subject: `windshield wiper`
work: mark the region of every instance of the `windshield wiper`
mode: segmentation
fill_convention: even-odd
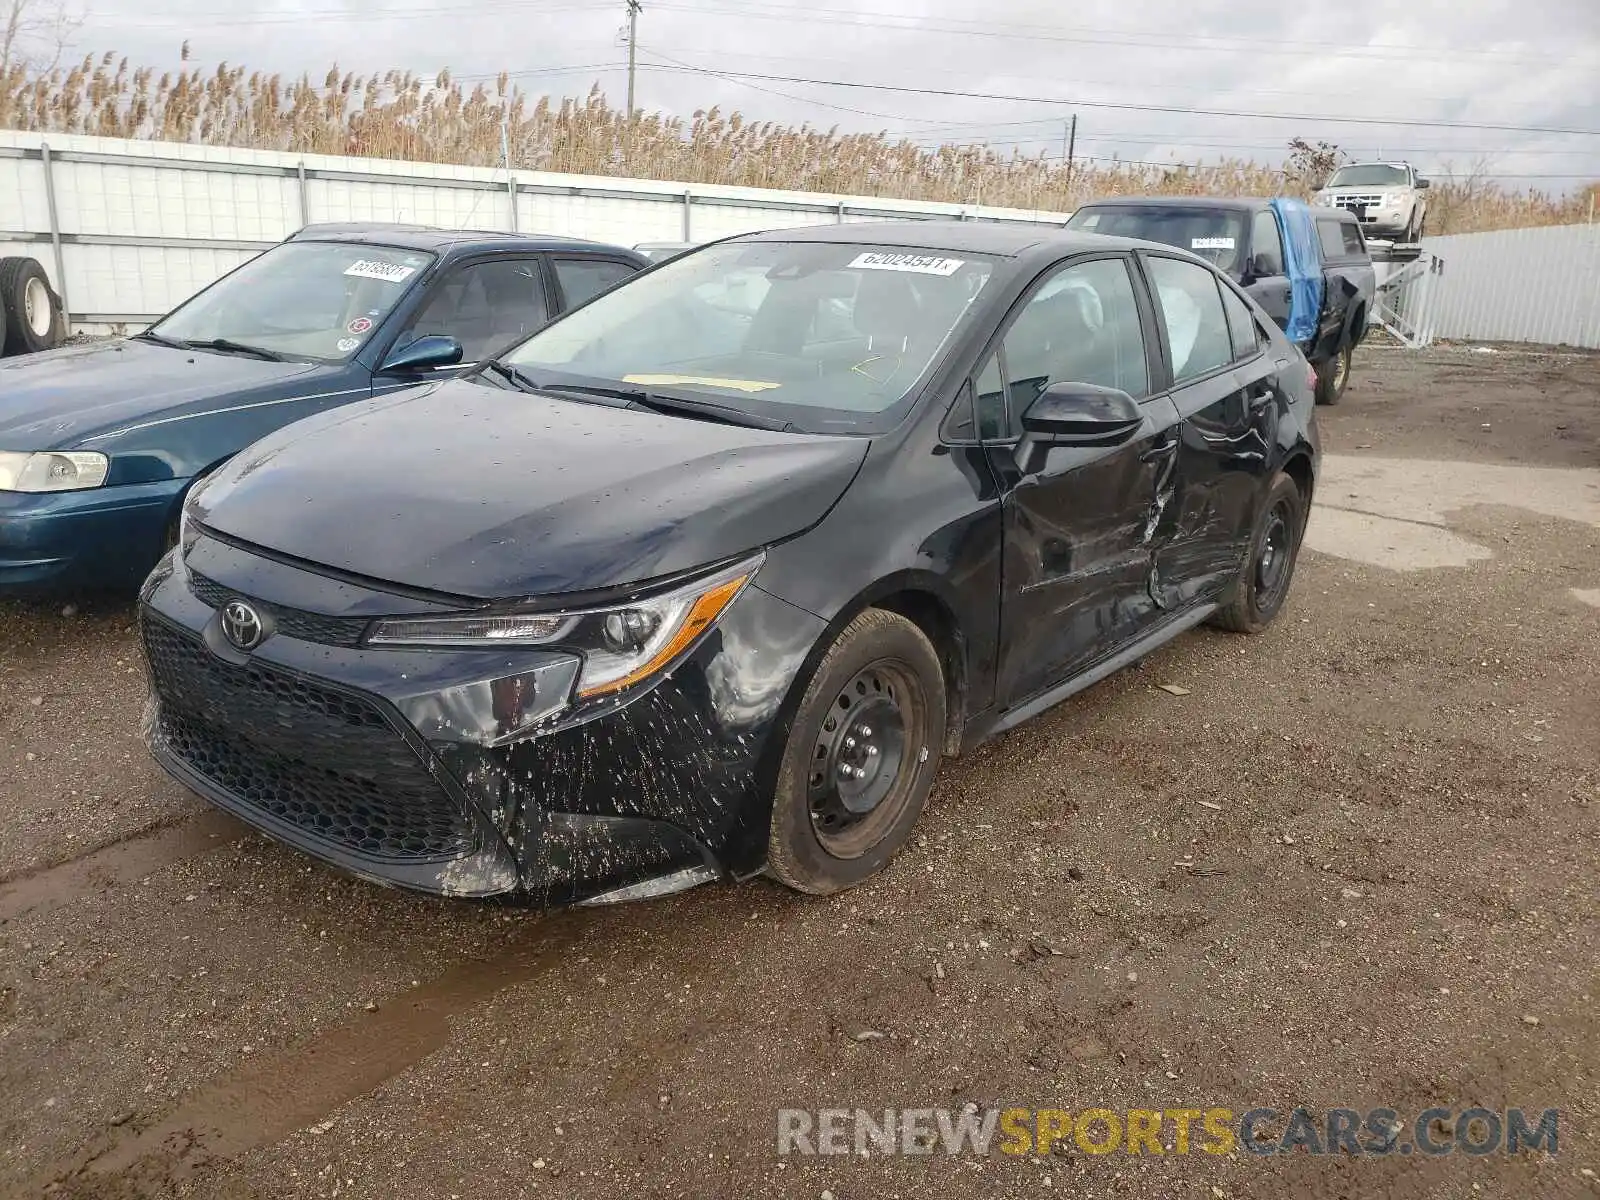
[[[238,342],[225,338],[217,338],[206,340],[190,340],[177,343],[184,348],[212,350],[227,353],[248,355],[275,362],[285,361],[285,357],[279,353],[259,347]]]
[[[740,427],[780,432],[793,431],[793,425],[785,420],[753,414],[737,408],[708,401],[664,395],[637,388],[557,383],[539,383],[540,390],[584,396],[607,397],[627,402],[628,407],[670,415],[688,416]]]
[[[690,416],[742,427],[779,432],[791,432],[794,428],[791,422],[782,419],[754,414],[732,407],[705,401],[640,392],[633,401],[633,406],[665,414]]]
[[[187,348],[187,344],[180,340],[167,337],[148,330],[132,335],[133,340],[143,340],[156,344],[173,348],[183,349]]]

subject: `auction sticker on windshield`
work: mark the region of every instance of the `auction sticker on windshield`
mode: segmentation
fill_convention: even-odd
[[[343,272],[347,276],[372,279],[392,283],[401,283],[415,273],[416,267],[398,265],[380,261],[363,259],[354,263]]]
[[[1231,237],[1197,237],[1191,239],[1191,250],[1231,250],[1235,248],[1235,239]]]
[[[965,264],[963,260],[905,253],[865,252],[846,265],[851,268],[914,272],[949,277]]]

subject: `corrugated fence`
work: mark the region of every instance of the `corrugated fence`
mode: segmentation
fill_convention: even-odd
[[[145,325],[233,267],[307,223],[352,220],[397,221],[452,227],[530,231],[587,238],[630,246],[647,241],[703,241],[748,231],[824,223],[946,218],[1063,224],[1067,213],[529,172],[362,158],[306,155],[169,143],[0,131],[0,256],[25,253],[39,259],[66,301],[76,330],[99,331]],[[1430,238],[1423,249],[1440,260],[1429,281],[1426,316],[1437,338],[1525,341],[1600,349],[1600,223]]]
[[[1435,338],[1521,342],[1600,349],[1600,222],[1431,238],[1424,240],[1423,251],[1436,257],[1440,264],[1432,285],[1429,316]]]
[[[575,236],[628,246],[651,241],[703,241],[755,230],[826,223],[951,218],[986,221],[1064,223],[1068,214],[900,200],[527,172],[397,161],[309,155],[167,143],[0,131],[0,256],[23,253],[39,259],[68,306],[74,329],[90,332],[145,325],[225,272],[310,222],[373,220]]]

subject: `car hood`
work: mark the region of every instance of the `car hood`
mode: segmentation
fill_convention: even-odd
[[[238,454],[198,496],[198,519],[212,530],[268,550],[382,583],[478,599],[503,599],[605,589],[667,576],[725,559],[801,532],[821,519],[853,479],[868,449],[867,439],[762,431],[504,390],[454,380],[363,402],[292,425]]]
[[[272,361],[206,351],[190,351],[137,340],[119,339],[86,343],[0,360],[0,448],[24,450],[67,449],[96,436],[173,416],[207,411],[223,401],[230,405],[257,389],[274,389],[288,380],[328,369],[316,364]]]

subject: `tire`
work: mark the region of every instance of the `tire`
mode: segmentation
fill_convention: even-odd
[[[1353,359],[1353,349],[1347,338],[1341,344],[1333,357],[1316,365],[1317,378],[1316,403],[1324,405],[1337,404],[1347,388]]]
[[[939,656],[923,632],[906,618],[882,609],[866,609],[845,628],[816,667],[793,717],[779,768],[768,850],[768,871],[782,883],[805,894],[827,895],[855,885],[881,870],[907,840],[924,807],[938,769],[945,737],[945,687]],[[859,778],[841,777],[847,771],[865,771]]]
[[[1254,523],[1245,564],[1211,623],[1233,632],[1255,634],[1265,630],[1280,611],[1292,582],[1306,520],[1305,501],[1294,479],[1280,471],[1274,478]]]
[[[65,324],[59,298],[54,292],[42,267],[36,260],[28,257],[0,257],[0,307],[4,312],[5,335],[4,344],[6,354],[33,353],[57,347],[65,338]]]

